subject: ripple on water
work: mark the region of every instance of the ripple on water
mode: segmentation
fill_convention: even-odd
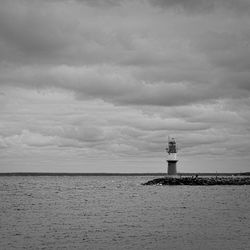
[[[146,181],[149,177],[62,177],[30,177],[0,177],[0,196],[1,200],[0,207],[1,214],[0,235],[0,249],[124,249],[249,249],[250,221],[249,215],[250,207],[250,186],[222,186],[204,187],[182,186],[173,187],[163,186],[143,186],[139,184]]]

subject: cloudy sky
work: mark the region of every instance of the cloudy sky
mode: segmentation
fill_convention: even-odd
[[[165,146],[169,135],[176,138],[180,148],[178,171],[185,172],[193,171],[208,172],[234,172],[249,171],[250,147],[250,0],[245,0],[109,0],[0,0],[0,172],[23,171],[100,172],[166,172],[166,159]]]

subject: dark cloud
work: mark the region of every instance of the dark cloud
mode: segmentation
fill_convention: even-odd
[[[110,7],[119,5],[125,0],[74,0],[80,3],[84,3],[85,5],[85,3],[91,6],[104,7]]]
[[[13,84],[24,87],[42,89],[44,88],[55,87],[66,89],[73,91],[79,99],[83,99],[89,97],[95,98],[118,104],[147,105],[176,106],[200,102],[208,102],[228,95],[227,90],[223,90],[220,86],[211,84],[193,84],[186,82],[169,83],[165,82],[153,83],[147,83],[135,80],[127,72],[120,68],[103,66],[99,67],[77,67],[59,66],[61,67],[39,69],[41,68],[26,67],[16,70],[10,69],[6,72],[2,72],[2,81],[6,84]]]
[[[155,0],[149,0],[149,2],[156,5],[164,8],[167,7],[180,7],[186,10],[191,11],[207,11],[213,9],[215,4],[215,1],[211,1],[195,0]]]
[[[112,1],[70,1],[31,1],[0,1],[0,94],[0,117],[0,158],[7,160],[24,155],[31,156],[35,153],[40,160],[51,154],[58,159],[71,159],[73,163],[80,156],[81,160],[101,158],[126,159],[146,159],[165,158],[164,149],[168,134],[176,136],[181,145],[181,154],[192,159],[198,155],[210,158],[217,157],[223,159],[248,157],[250,116],[249,109],[250,86],[249,81],[250,56],[249,51],[250,28],[249,9],[249,1],[214,0],[210,1],[187,0],[163,1],[158,0]]]
[[[249,11],[250,7],[250,2],[247,0],[241,0],[237,1],[231,0],[208,0],[210,1],[202,0],[147,0],[152,4],[158,6],[162,8],[168,8],[173,7],[182,9],[186,11],[194,13],[209,12],[216,10],[219,8],[225,8],[234,11],[239,12],[243,12],[247,13]]]

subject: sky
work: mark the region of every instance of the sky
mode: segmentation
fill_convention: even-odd
[[[240,172],[249,171],[250,147],[250,0],[242,0],[107,0],[0,0],[0,172],[166,172],[167,168],[165,147],[169,136],[175,137],[178,145],[178,172]]]

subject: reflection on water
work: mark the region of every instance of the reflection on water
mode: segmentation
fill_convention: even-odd
[[[0,209],[1,213],[0,222],[0,249],[136,249],[250,249],[249,237],[250,233],[250,186],[142,186],[141,183],[153,178],[149,177],[88,176],[60,177],[53,176],[43,177],[39,176],[17,177],[0,177]]]

